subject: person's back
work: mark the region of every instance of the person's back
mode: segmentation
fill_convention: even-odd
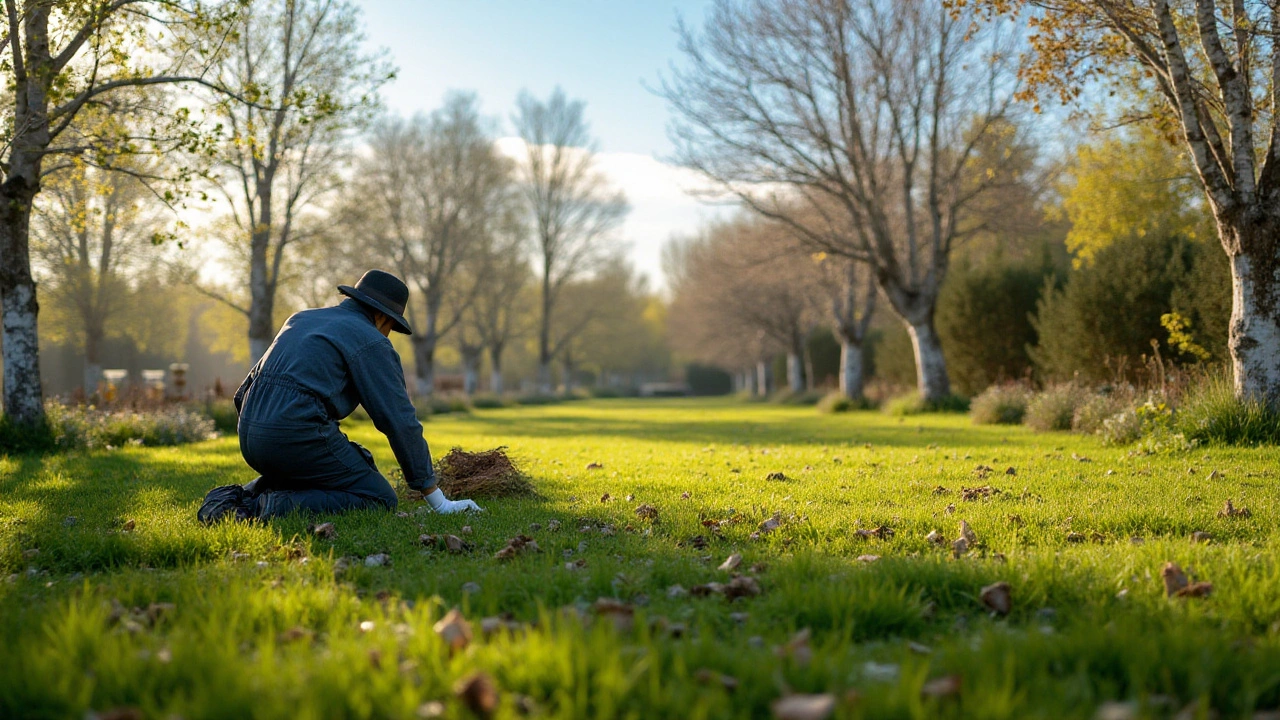
[[[369,271],[355,287],[338,287],[350,298],[333,307],[301,311],[290,317],[234,396],[239,417],[238,434],[243,457],[261,476],[244,486],[225,486],[211,490],[197,516],[206,523],[230,514],[242,519],[274,517],[298,510],[337,512],[368,507],[396,507],[396,493],[377,469],[370,451],[348,439],[337,424],[362,404],[378,429],[387,436],[409,487],[421,491],[436,512],[478,509],[470,500],[451,502],[437,489],[430,454],[404,383],[403,367],[388,337],[390,331],[411,332],[402,315],[409,291],[400,279],[380,271]]]

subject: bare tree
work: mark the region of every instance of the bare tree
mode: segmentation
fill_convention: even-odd
[[[550,392],[550,364],[576,333],[559,332],[560,342],[554,340],[553,322],[559,296],[565,284],[587,272],[598,262],[612,232],[621,222],[629,210],[623,194],[610,188],[606,180],[595,168],[595,150],[584,115],[584,103],[567,99],[558,87],[544,103],[525,93],[519,95],[514,123],[525,145],[526,155],[521,167],[523,185],[533,217],[536,261],[541,283],[541,311],[538,334],[538,381],[543,392]]]
[[[84,391],[92,395],[101,379],[101,352],[110,322],[129,303],[129,272],[155,255],[153,243],[162,227],[155,198],[137,178],[130,174],[99,169],[76,161],[72,166],[52,176],[46,183],[32,222],[32,249],[39,262],[39,272],[50,282],[50,295],[71,311],[84,349]],[[147,172],[135,164],[135,171]]]
[[[249,300],[248,305],[214,294],[247,316],[251,364],[263,354],[276,334],[275,305],[288,250],[310,240],[320,223],[307,215],[338,185],[338,168],[347,158],[351,133],[364,126],[377,106],[376,90],[393,74],[381,57],[364,55],[359,6],[347,0],[259,0],[246,6],[237,23],[233,42],[208,49],[207,60],[214,63],[217,85],[232,89],[235,95],[210,98],[210,115],[223,124],[226,137],[218,155],[221,169],[215,186],[228,201],[237,232],[230,242],[242,246],[247,260]]]
[[[974,26],[971,10],[944,7],[941,1],[899,2],[888,0],[716,0],[702,33],[679,27],[685,65],[674,69],[660,91],[677,114],[673,132],[679,160],[735,194],[757,212],[787,225],[813,249],[867,262],[885,295],[910,332],[917,361],[918,383],[924,399],[935,402],[950,394],[950,384],[933,314],[953,246],[980,224],[969,210],[1001,176],[1001,167],[973,167],[975,148],[990,133],[1003,128],[1016,90],[1016,37],[1003,25]]]
[[[704,360],[733,367],[752,366],[758,387],[767,388],[767,360],[777,352],[785,353],[787,361],[787,383],[790,390],[798,392],[806,388],[803,370],[809,337],[824,314],[826,301],[819,265],[806,253],[796,251],[789,229],[777,223],[756,219],[742,219],[713,226],[705,236],[685,251],[687,266],[682,279],[674,288],[672,327],[678,334],[678,346],[687,353]]]
[[[864,372],[862,355],[864,342],[874,312],[878,291],[870,267],[863,263],[844,257],[835,256],[825,257],[818,255],[817,259],[822,269],[823,285],[826,291],[831,311],[832,329],[841,346],[839,383],[841,393],[852,401],[863,398]]]
[[[178,147],[192,149],[201,145],[202,137],[185,110],[161,112],[148,95],[130,104],[129,111],[147,110],[148,131],[136,134],[116,124],[78,122],[83,110],[119,101],[142,86],[181,83],[210,84],[188,51],[205,43],[217,44],[235,7],[227,3],[212,10],[199,0],[123,0],[55,3],[48,0],[5,0],[0,37],[0,64],[5,79],[6,99],[0,106],[0,170],[0,306],[3,319],[4,411],[10,420],[25,425],[38,425],[44,418],[37,321],[39,309],[30,253],[30,219],[34,200],[46,176],[66,165],[69,157],[78,156],[100,165],[116,154],[163,153]],[[167,179],[182,179],[187,171],[173,167]],[[149,45],[153,52],[141,53],[141,45]]]
[[[489,392],[501,394],[505,388],[503,369],[503,356],[510,343],[519,338],[525,330],[525,310],[523,298],[531,289],[532,272],[528,260],[524,225],[516,213],[508,213],[506,222],[501,226],[495,242],[489,247],[476,293],[467,314],[467,323],[489,355],[490,367]]]
[[[357,203],[362,226],[374,233],[378,246],[403,275],[407,283],[419,291],[405,315],[412,326],[417,393],[430,395],[434,386],[434,356],[439,342],[461,323],[482,288],[489,249],[506,222],[504,215],[514,203],[513,162],[499,153],[484,120],[478,114],[478,99],[472,94],[452,94],[441,109],[431,115],[410,120],[388,119],[380,122],[371,135],[369,153],[358,165],[352,202]]]

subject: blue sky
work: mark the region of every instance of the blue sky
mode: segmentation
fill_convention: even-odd
[[[501,118],[503,135],[511,133],[509,117],[522,88],[544,98],[559,84],[570,97],[587,101],[586,115],[602,152],[601,167],[629,196],[633,210],[620,235],[637,267],[660,285],[660,248],[671,234],[694,232],[699,222],[715,213],[681,191],[697,182],[695,177],[661,163],[672,152],[665,130],[668,115],[665,103],[642,84],[654,85],[676,53],[676,14],[697,25],[710,4],[707,0],[362,0],[369,45],[386,49],[400,70],[397,78],[383,93],[388,109],[407,115],[434,110],[449,89],[477,91],[486,114]]]

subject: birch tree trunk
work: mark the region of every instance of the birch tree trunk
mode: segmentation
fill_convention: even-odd
[[[478,390],[479,374],[479,368],[481,356],[479,352],[465,352],[463,355],[464,377],[464,393],[470,396],[475,394]]]
[[[85,360],[83,381],[84,385],[84,393],[87,398],[95,394],[102,377],[101,348],[104,333],[101,328],[86,328],[85,343]]]
[[[917,377],[917,385],[923,400],[930,404],[940,403],[951,395],[950,384],[940,338],[935,328],[932,311],[924,318],[907,324],[907,328],[911,339],[916,361]]]
[[[844,397],[854,401],[862,398],[864,387],[864,374],[861,344],[849,338],[840,337],[841,351],[839,385],[839,390]]]
[[[490,362],[491,366],[490,383],[490,392],[501,395],[504,391],[504,380],[501,361],[503,346],[499,343],[492,343],[489,348]]]
[[[1249,254],[1241,253],[1231,258],[1233,298],[1229,337],[1229,347],[1233,363],[1234,387],[1238,397],[1256,399],[1266,402],[1273,408],[1280,407],[1280,260],[1273,250],[1269,255],[1264,255],[1260,262]],[[1273,247],[1280,244],[1273,238],[1270,243]]]
[[[29,225],[32,201],[37,185],[25,182],[25,176],[39,177],[34,161],[26,173],[18,174],[18,168],[10,169],[17,176],[0,187],[0,280],[0,320],[3,326],[3,392],[4,414],[13,422],[33,426],[44,421],[43,396],[40,371],[37,320],[39,308],[34,281],[30,270]]]
[[[769,387],[769,370],[767,362],[763,360],[758,360],[756,366],[756,394],[762,397],[768,395]]]

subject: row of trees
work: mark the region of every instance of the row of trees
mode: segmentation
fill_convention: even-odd
[[[377,264],[401,273],[414,289],[410,310],[417,388],[427,394],[433,389],[434,355],[441,340],[453,334],[474,386],[480,355],[488,354],[493,389],[502,390],[503,351],[527,329],[525,307],[536,307],[539,383],[549,390],[554,359],[571,369],[582,359],[580,344],[610,305],[579,301],[602,291],[599,277],[632,277],[618,261],[614,234],[628,208],[595,167],[594,148],[581,104],[558,90],[545,100],[522,94],[512,119],[522,142],[516,153],[502,153],[495,142],[498,121],[480,116],[474,95],[453,94],[435,114],[405,119],[381,114],[377,91],[395,72],[383,55],[365,53],[358,6],[348,0],[244,0],[214,3],[137,0],[69,4],[8,1],[1,70],[10,76],[0,227],[0,294],[3,298],[4,410],[11,421],[38,423],[43,413],[36,275],[44,276],[48,298],[71,309],[86,358],[85,386],[95,387],[103,341],[141,276],[185,265],[187,282],[245,317],[251,363],[262,355],[274,335],[282,309],[330,302],[333,285]],[[219,241],[236,270],[234,282],[211,286],[199,263],[160,244],[190,247],[192,238]],[[628,279],[613,295],[647,296]],[[217,220],[191,229],[182,222],[201,213]]]
[[[1021,108],[1035,107],[1045,93],[1074,104],[1100,88],[1111,99],[1094,113],[1113,123],[1146,123],[1184,148],[1230,267],[1231,314],[1228,344],[1238,395],[1280,405],[1280,250],[1280,127],[1274,69],[1280,67],[1280,10],[1270,2],[1139,2],[1135,0],[935,0],[923,2],[828,0],[717,0],[701,31],[680,26],[683,61],[661,87],[674,113],[680,160],[786,231],[796,246],[865,263],[885,299],[910,333],[919,387],[925,401],[941,401],[951,390],[946,358],[935,324],[940,295],[956,245],[989,229],[1013,187],[1026,185],[1028,166],[1018,152]]]

